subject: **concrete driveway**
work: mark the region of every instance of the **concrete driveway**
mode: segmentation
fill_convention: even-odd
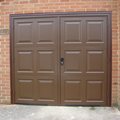
[[[77,106],[73,107],[63,106],[48,106],[30,105],[0,105],[0,120],[120,120],[120,113],[117,108],[107,107],[85,107]]]

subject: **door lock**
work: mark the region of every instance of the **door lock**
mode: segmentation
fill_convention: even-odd
[[[61,61],[61,65],[65,64],[64,63],[64,58],[62,56]]]

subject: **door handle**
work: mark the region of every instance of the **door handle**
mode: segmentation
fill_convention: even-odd
[[[61,65],[65,64],[64,63],[64,59],[65,58],[61,57]]]

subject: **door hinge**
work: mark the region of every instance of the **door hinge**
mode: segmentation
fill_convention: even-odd
[[[107,97],[109,97],[109,92],[107,92]]]

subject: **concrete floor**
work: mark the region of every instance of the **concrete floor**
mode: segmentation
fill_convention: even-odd
[[[30,105],[0,105],[0,120],[120,120],[120,113],[117,108],[109,107],[85,107],[77,106],[73,107],[63,106],[48,106]]]

